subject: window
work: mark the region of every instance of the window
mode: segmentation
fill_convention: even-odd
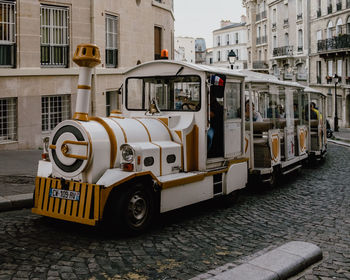
[[[347,30],[347,34],[349,34],[350,36],[350,15],[347,20],[347,26],[346,24]]]
[[[332,93],[330,88],[328,89],[327,100],[327,107],[328,117],[332,117],[333,113],[333,109],[334,107],[333,102],[333,98]]]
[[[15,11],[16,7],[14,2],[0,1],[0,66],[4,66],[15,67],[16,47],[16,36],[15,31],[16,33],[15,22]]]
[[[43,96],[41,99],[42,121],[42,132],[48,132],[54,129],[56,125],[70,117],[70,95],[58,95],[56,96]]]
[[[217,61],[220,61],[221,59],[221,54],[219,50],[217,53]]]
[[[239,33],[235,33],[235,39],[237,45],[239,42]]]
[[[17,139],[17,99],[15,98],[0,98],[0,143],[6,142],[9,141],[16,141]]]
[[[230,37],[228,33],[226,36],[226,42],[228,46],[230,43]]]
[[[68,23],[69,17],[69,12],[68,8],[42,5],[40,17],[41,23],[41,66],[68,67],[69,45]]]
[[[235,51],[236,55],[236,60],[239,60],[239,49],[236,49],[236,53]]]
[[[298,52],[302,52],[303,50],[303,32],[300,28],[298,31]]]
[[[331,77],[333,76],[333,62],[332,60],[328,60],[327,64],[327,68],[328,76]]]
[[[220,46],[221,42],[221,37],[219,36],[217,36],[217,46]]]
[[[277,23],[276,19],[277,21],[276,14],[276,9],[273,9],[272,20],[272,24],[275,25],[276,25],[276,21]]]
[[[289,46],[289,34],[287,33],[286,32],[284,38],[285,36],[285,46]]]
[[[118,110],[119,108],[119,102],[118,95],[118,91],[107,91],[106,94],[106,116],[109,116],[112,111],[114,110]]]
[[[340,79],[342,76],[342,70],[343,64],[342,62],[344,61],[340,60],[337,60],[337,74],[339,77]]]
[[[317,83],[320,84],[322,83],[321,79],[322,75],[322,68],[321,68],[322,66],[321,61],[317,61],[316,64],[316,68],[317,78],[316,76],[317,80]]]
[[[298,0],[297,3],[297,19],[301,19],[302,17],[302,9],[303,11],[302,7],[303,9],[302,5],[303,7],[303,2],[302,0]]]
[[[273,48],[277,48],[277,38],[275,34],[273,37]]]
[[[225,87],[225,91],[226,101],[225,99],[226,105],[225,103],[226,109],[226,119],[230,119],[241,118],[240,112],[239,108],[241,107],[240,88],[241,84],[237,83],[229,82],[227,82]]]
[[[161,46],[162,36],[162,29],[159,27],[155,26],[154,29],[154,48],[155,60],[160,59],[161,57],[161,52],[162,44]]]
[[[317,33],[317,37],[316,35],[317,41],[323,40],[322,39],[322,30],[318,30]]]
[[[126,80],[126,108],[129,110],[147,110],[150,106],[150,102],[154,102],[161,111],[196,111],[200,110],[200,104],[201,80],[199,76],[189,75],[185,76],[169,76],[147,77],[141,78],[131,77]]]
[[[342,32],[342,20],[343,19],[339,18],[336,24],[336,36],[339,36]]]
[[[108,15],[106,13],[106,23],[105,21],[106,27],[106,55],[105,53],[106,59],[106,67],[109,67],[114,68],[118,66],[118,41],[117,22],[118,18],[116,16]]]
[[[328,25],[327,26],[327,39],[331,39],[333,35],[333,30],[332,32],[333,28],[333,24],[332,21],[329,21]]]

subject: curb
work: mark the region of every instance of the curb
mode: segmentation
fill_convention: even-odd
[[[335,144],[344,146],[349,147],[350,147],[350,144],[348,143],[346,143],[342,141],[337,140],[327,139],[327,143],[328,142]]]
[[[301,272],[306,268],[322,259],[322,252],[319,247],[311,243],[296,241],[291,241],[275,249],[270,251],[243,264],[215,275],[210,275],[210,272],[198,276],[192,279],[223,280],[229,280],[233,279],[238,280],[279,280],[286,279]],[[230,265],[225,265],[226,267]]]
[[[0,196],[0,212],[3,211],[25,208],[29,208],[33,206],[33,196],[32,192],[27,194],[23,194],[7,196]]]

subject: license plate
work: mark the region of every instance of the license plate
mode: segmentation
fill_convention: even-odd
[[[66,190],[56,189],[52,189],[51,187],[50,192],[50,197],[65,199],[70,200],[79,201],[80,197],[80,192]]]

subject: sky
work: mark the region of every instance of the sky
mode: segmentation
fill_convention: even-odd
[[[233,22],[240,22],[241,15],[245,13],[245,8],[242,7],[242,0],[174,0],[175,31],[175,36],[185,36],[197,38],[205,38],[207,48],[212,47],[212,31],[220,28],[220,20],[230,20]]]

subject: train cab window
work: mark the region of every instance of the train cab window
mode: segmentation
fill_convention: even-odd
[[[172,76],[166,77],[156,77],[128,78],[126,84],[126,108],[129,110],[148,110],[151,103],[156,104],[157,108],[162,111],[200,111],[201,91],[201,80],[199,76]]]

